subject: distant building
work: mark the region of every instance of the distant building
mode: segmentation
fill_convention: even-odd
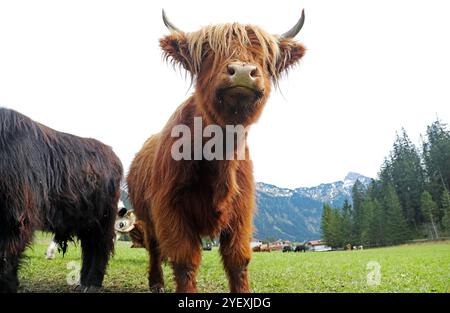
[[[328,246],[321,240],[311,240],[306,243],[308,246],[310,251],[320,252],[327,251],[331,251],[332,249],[332,248]]]

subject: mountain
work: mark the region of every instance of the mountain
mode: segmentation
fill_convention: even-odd
[[[365,185],[369,185],[371,178],[366,177],[357,173],[349,172],[346,176],[343,181],[337,181],[337,182],[321,184],[317,186],[313,187],[308,187],[298,188],[294,191],[312,199],[320,201],[322,203],[328,203],[335,207],[343,206],[342,205],[345,199],[349,199],[351,202],[351,193],[354,183],[358,180]]]
[[[320,238],[320,225],[323,203],[328,203],[335,207],[340,207],[347,198],[351,203],[351,191],[354,183],[358,180],[365,185],[369,184],[371,179],[357,173],[351,172],[346,175],[344,180],[331,183],[326,183],[311,187],[303,187],[294,189],[282,188],[273,185],[262,183],[256,183],[257,197],[257,205],[258,209],[254,219],[256,231],[255,237],[259,239],[273,238],[274,239],[287,239],[293,241],[301,241]]]

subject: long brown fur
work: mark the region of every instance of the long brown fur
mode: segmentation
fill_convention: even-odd
[[[239,149],[245,149],[246,160],[173,160],[170,149],[177,138],[170,137],[172,128],[179,124],[187,125],[193,133],[193,117],[201,117],[204,127],[214,124],[223,128],[228,124],[249,126],[259,118],[270,92],[272,82],[277,80],[281,73],[297,62],[306,51],[303,46],[291,39],[284,39],[268,34],[257,26],[236,24],[211,25],[193,33],[173,32],[159,41],[167,58],[183,66],[196,79],[196,90],[175,112],[161,132],[150,137],[136,156],[130,168],[127,180],[130,198],[138,218],[143,224],[145,245],[150,254],[149,286],[152,290],[161,291],[164,286],[161,264],[162,258],[168,257],[173,267],[178,292],[196,292],[196,275],[201,259],[200,238],[206,236],[220,236],[220,250],[231,292],[250,292],[247,267],[251,258],[251,241],[253,229],[253,214],[255,207],[253,168],[247,145],[235,148],[235,155]],[[217,100],[217,92],[227,86],[227,65],[237,61],[255,65],[258,72],[254,87],[260,92],[258,100],[245,106],[225,106]]]

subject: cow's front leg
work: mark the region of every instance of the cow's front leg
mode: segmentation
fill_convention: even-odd
[[[197,273],[201,260],[201,250],[200,245],[198,241],[194,242],[188,240],[179,243],[179,246],[177,247],[178,251],[172,259],[174,260],[171,262],[174,273],[176,285],[176,293],[192,293],[197,292],[196,283],[196,277]]]
[[[201,250],[199,237],[195,232],[183,225],[181,218],[173,214],[172,219],[173,223],[170,227],[158,224],[159,220],[156,220],[156,235],[158,239],[159,247],[161,254],[169,259],[174,273],[176,285],[176,292],[181,293],[192,293],[196,292],[196,276],[201,260]]]
[[[251,226],[247,222],[245,227],[243,227],[237,223],[230,229],[223,231],[220,236],[220,250],[224,266],[229,282],[229,288],[232,293],[241,293],[250,292],[250,289],[248,275],[248,267],[251,257],[251,249],[250,245],[251,237]]]

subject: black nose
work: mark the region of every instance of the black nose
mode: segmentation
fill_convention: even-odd
[[[126,225],[125,224],[124,222],[120,222],[119,227],[122,228]]]

